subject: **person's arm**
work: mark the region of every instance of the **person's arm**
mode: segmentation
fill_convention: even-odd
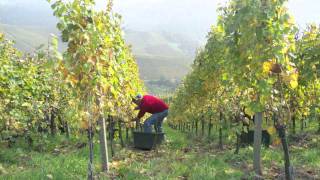
[[[134,109],[139,110],[140,110],[136,118],[133,119],[133,121],[138,121],[145,115],[146,111],[146,107],[142,104],[141,104]]]
[[[140,120],[144,115],[146,112],[141,110],[140,110],[137,117],[132,120],[133,121],[140,121]]]
[[[146,112],[144,108],[141,108],[138,114],[137,119],[141,119],[145,114]]]
[[[137,119],[141,119],[145,114],[147,110],[147,106],[145,101],[142,101],[140,105],[138,107],[140,111],[139,112],[137,116]]]

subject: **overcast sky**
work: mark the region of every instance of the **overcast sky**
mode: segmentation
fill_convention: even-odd
[[[155,28],[162,30],[176,30],[185,33],[191,34],[193,33],[198,35],[197,38],[204,38],[211,25],[215,23],[217,18],[217,14],[216,10],[220,5],[224,5],[229,0],[114,0],[115,10],[123,15],[124,27],[131,27],[137,29]],[[298,25],[303,27],[308,23],[314,22],[320,25],[320,0],[289,0],[287,6],[292,14],[295,18]],[[103,4],[104,0],[98,0],[99,7]]]
[[[203,40],[210,28],[210,26],[216,22],[217,16],[216,10],[220,4],[224,4],[229,0],[114,0],[114,10],[123,16],[123,27],[127,29],[139,30],[146,31],[150,30],[167,31],[177,33],[185,34],[195,38]],[[313,22],[320,24],[320,0],[289,0],[288,7],[290,11],[294,16],[298,24],[303,27],[305,24]],[[41,13],[46,10],[52,14],[49,6],[46,0],[0,0],[0,9],[9,6],[13,7],[18,6],[35,11],[38,9],[39,13],[38,18],[46,18]],[[99,7],[105,7],[106,1],[108,0],[96,0]],[[20,15],[18,11],[16,16]]]

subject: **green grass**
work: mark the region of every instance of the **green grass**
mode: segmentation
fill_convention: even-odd
[[[88,150],[85,148],[80,150],[73,146],[76,142],[68,141],[62,137],[55,138],[56,143],[50,143],[51,145],[43,152],[39,152],[26,148],[20,148],[16,147],[11,149],[0,149],[0,162],[7,172],[6,175],[0,176],[0,179],[46,179],[46,177],[51,175],[56,179],[82,179],[86,177],[87,158]],[[54,153],[54,149],[59,149],[60,153]],[[64,144],[65,148],[58,144]]]
[[[234,168],[224,161],[225,160],[217,155],[204,152],[202,152],[194,142],[189,140],[189,136],[175,131],[169,128],[166,128],[166,136],[167,142],[156,150],[150,152],[130,150],[126,150],[122,152],[124,154],[119,154],[118,157],[123,157],[127,154],[135,153],[134,154],[133,160],[129,160],[130,162],[126,162],[120,161],[121,166],[113,168],[114,170],[118,169],[118,179],[175,179],[179,178],[198,179],[220,179],[224,178],[229,179],[239,179],[243,174],[241,171]]]
[[[131,148],[130,146],[122,149],[118,144],[115,146],[116,154],[112,159],[110,166],[110,173],[106,174],[100,173],[99,160],[98,154],[99,150],[98,144],[95,147],[95,175],[101,179],[215,179],[219,180],[228,179],[238,179],[245,178],[252,179],[253,170],[252,165],[253,147],[242,148],[237,156],[234,153],[234,146],[228,145],[224,146],[224,150],[219,150],[216,141],[209,141],[208,139],[176,131],[165,126],[166,136],[166,142],[155,150],[149,151],[142,151]],[[80,149],[76,148],[77,143],[86,141],[85,136],[78,138],[74,138],[69,140],[62,136],[58,136],[54,138],[49,137],[43,142],[44,150],[40,152],[34,150],[39,144],[31,148],[20,143],[12,149],[0,148],[0,179],[52,179],[86,179],[87,175],[88,151],[87,147]],[[320,139],[319,135],[309,133],[310,139],[305,142],[290,142],[290,149],[291,161],[297,172],[302,172],[309,173],[310,177],[320,177],[320,156],[319,145]],[[264,175],[266,179],[277,179],[283,172],[283,154],[281,146],[279,144],[268,149],[262,148],[262,162]],[[305,179],[305,176],[297,176],[297,179]]]

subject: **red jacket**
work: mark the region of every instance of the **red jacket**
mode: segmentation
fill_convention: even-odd
[[[164,111],[167,110],[168,110],[168,106],[165,102],[158,98],[154,96],[148,95],[143,96],[143,97],[139,106],[140,112],[139,110],[138,118],[139,118],[143,117],[146,112],[153,114],[159,113]]]

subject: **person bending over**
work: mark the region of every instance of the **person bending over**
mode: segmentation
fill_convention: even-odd
[[[152,116],[147,119],[144,123],[144,132],[152,132],[152,130],[151,126],[154,125],[155,131],[158,132],[162,132],[162,125],[164,118],[168,116],[168,111],[169,107],[168,106],[164,101],[157,97],[151,95],[147,95],[141,96],[143,95],[137,95],[136,97],[132,99],[133,103],[134,103],[138,106],[134,109],[139,111],[138,115],[134,120],[134,121],[138,121],[144,116],[146,112],[152,114]]]

